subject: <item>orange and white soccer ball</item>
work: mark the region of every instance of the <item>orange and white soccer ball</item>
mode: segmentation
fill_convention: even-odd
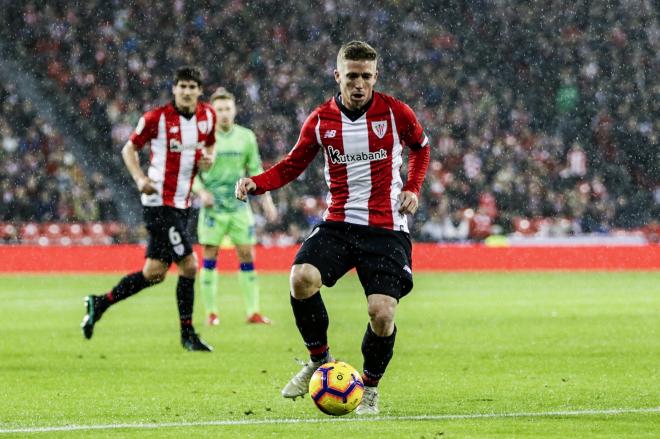
[[[364,385],[360,376],[356,369],[344,362],[338,361],[323,364],[316,370],[311,379],[309,385],[309,392],[316,406],[324,413],[335,416],[340,416],[349,413],[355,409],[361,402],[364,390]]]

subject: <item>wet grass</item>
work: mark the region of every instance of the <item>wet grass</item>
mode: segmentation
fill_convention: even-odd
[[[84,340],[78,326],[83,313],[82,296],[109,288],[119,277],[106,275],[0,276],[0,437],[12,429],[81,425],[131,424],[121,429],[32,432],[34,436],[244,437],[410,437],[414,438],[483,437],[660,437],[660,412],[603,414],[599,410],[660,408],[660,272],[650,273],[470,273],[416,274],[414,292],[400,303],[397,315],[398,334],[395,355],[380,387],[382,420],[363,421],[352,414],[334,421],[319,412],[309,399],[293,401],[281,399],[279,390],[299,367],[293,359],[306,357],[290,311],[286,274],[261,274],[263,312],[276,322],[270,327],[245,325],[240,291],[234,275],[223,275],[220,285],[221,325],[204,328],[199,299],[195,324],[216,351],[210,354],[184,352],[179,343],[173,278],[114,307],[103,317],[92,340]],[[350,274],[323,295],[331,318],[330,343],[335,356],[361,369],[360,343],[367,322],[365,302],[356,275]],[[541,416],[469,418],[441,418],[450,415],[509,414],[545,413]],[[209,423],[229,421],[235,424],[133,428],[133,424]],[[590,413],[549,415],[548,412],[595,411]],[[26,436],[31,432],[15,432],[15,436]]]

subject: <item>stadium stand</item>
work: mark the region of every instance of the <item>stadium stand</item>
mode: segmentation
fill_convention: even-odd
[[[70,232],[74,225],[94,221],[117,221],[117,215],[111,193],[101,174],[95,174],[88,178],[77,163],[75,157],[67,151],[61,136],[55,129],[36,115],[33,109],[34,103],[21,99],[10,86],[0,86],[0,126],[2,133],[2,147],[0,151],[0,187],[2,198],[0,209],[0,233],[2,242],[8,243],[49,244],[69,244],[73,242]],[[104,242],[112,242],[112,235],[107,233]]]
[[[461,2],[383,1],[354,12],[344,0],[326,0],[316,9],[299,0],[283,8],[273,1],[251,2],[239,0],[203,4],[179,1],[115,3],[96,0],[87,2],[14,3],[6,6],[2,33],[14,32],[12,54],[59,88],[94,126],[98,144],[113,149],[112,159],[119,161],[119,150],[145,109],[169,99],[170,72],[183,63],[198,63],[205,69],[209,90],[221,84],[239,96],[239,122],[256,130],[265,164],[272,164],[293,145],[303,118],[313,107],[336,92],[332,71],[339,44],[358,37],[372,42],[382,53],[379,88],[411,104],[432,140],[432,162],[413,230],[416,239],[436,241],[481,240],[493,234],[563,236],[590,233],[605,234],[620,230],[656,230],[660,215],[658,136],[660,132],[660,32],[657,9],[651,1],[562,2],[554,0],[538,4],[510,0]],[[61,178],[82,194],[76,206],[55,182],[39,186],[38,203],[23,201],[30,181],[12,188],[14,220],[36,221],[109,220],[103,217],[103,194],[103,176],[92,176],[89,187],[77,186],[75,165],[57,142],[52,141],[54,167],[71,171]],[[284,188],[274,195],[282,217],[277,225],[258,219],[264,243],[298,242],[319,219],[324,207],[322,166],[311,166],[300,178],[301,183]],[[9,127],[26,127],[19,136],[29,152],[43,135],[39,121],[15,121]],[[3,150],[14,148],[11,131],[3,130]],[[31,153],[20,158],[26,167],[35,159]]]

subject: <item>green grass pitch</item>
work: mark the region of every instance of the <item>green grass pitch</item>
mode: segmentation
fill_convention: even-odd
[[[616,273],[417,273],[415,289],[398,307],[396,352],[381,386],[381,417],[374,419],[359,418],[352,414],[336,419],[320,414],[309,398],[287,401],[280,396],[280,389],[299,368],[293,359],[307,357],[289,309],[287,274],[261,274],[262,309],[275,323],[270,327],[245,325],[242,300],[235,274],[222,275],[220,285],[221,325],[204,328],[199,297],[196,303],[195,326],[216,350],[210,354],[184,352],[179,343],[173,278],[112,308],[97,325],[93,340],[84,340],[78,326],[83,314],[83,295],[108,289],[120,278],[114,275],[12,275],[0,277],[0,437],[157,437],[426,438],[660,437],[660,273]],[[360,344],[367,320],[365,301],[355,274],[349,274],[333,288],[322,292],[330,315],[330,343],[333,355],[361,369]]]

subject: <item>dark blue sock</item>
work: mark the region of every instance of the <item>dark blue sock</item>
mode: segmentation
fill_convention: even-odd
[[[215,269],[217,265],[217,261],[214,259],[203,259],[203,268],[206,269],[211,269],[211,270]]]

